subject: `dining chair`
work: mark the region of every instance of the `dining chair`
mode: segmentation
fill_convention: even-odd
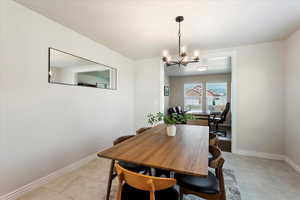
[[[115,160],[112,160],[111,162],[108,181],[107,187],[106,200],[109,200],[110,196],[111,187],[113,179],[117,176],[117,174],[114,167],[115,165]],[[122,161],[119,161],[119,165],[123,166],[123,167],[132,171],[139,172],[150,172],[150,169],[146,167],[138,165],[135,164]],[[113,141],[113,145],[117,145],[118,144],[135,136],[136,135],[125,135],[127,136],[122,136]]]
[[[177,181],[173,178],[162,178],[144,175],[126,169],[119,165],[119,163],[116,163],[115,166],[118,176],[119,182],[117,194],[117,200],[167,200],[165,199],[172,200],[178,200],[178,193],[174,187]]]
[[[209,145],[219,147],[219,140],[217,135],[213,133],[209,133]]]
[[[138,135],[152,128],[153,127],[144,127],[140,128],[137,130],[136,131],[136,135]]]
[[[210,170],[207,177],[200,177],[188,175],[180,174],[175,174],[175,177],[180,188],[180,200],[183,200],[183,194],[192,194],[204,199],[211,200],[226,200],[226,196],[225,189],[223,173],[223,165],[225,161],[222,156],[222,152],[218,147],[214,146],[209,146],[209,150],[213,157],[209,162],[209,167],[215,170],[214,174]]]

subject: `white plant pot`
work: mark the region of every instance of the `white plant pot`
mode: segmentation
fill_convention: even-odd
[[[170,136],[175,136],[176,134],[176,126],[174,125],[168,125],[167,128],[167,135]]]

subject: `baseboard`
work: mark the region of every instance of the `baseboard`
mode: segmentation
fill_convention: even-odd
[[[234,152],[239,155],[240,155],[256,157],[261,158],[276,160],[285,160],[285,156],[283,155],[277,154],[273,154],[269,153],[259,152],[243,150],[238,150]]]
[[[27,193],[37,188],[42,186],[51,181],[67,173],[72,171],[93,160],[97,157],[96,154],[92,154],[70,165],[56,171],[46,176],[32,182],[26,185],[21,187],[14,191],[2,196],[0,196],[0,200],[14,200]]]
[[[296,171],[300,174],[300,166],[295,163],[295,162],[288,157],[285,157],[285,161]]]

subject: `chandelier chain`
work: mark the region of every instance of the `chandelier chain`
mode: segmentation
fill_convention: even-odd
[[[181,51],[181,24],[179,21],[179,29],[178,34],[179,40],[179,44],[178,53],[180,57]]]

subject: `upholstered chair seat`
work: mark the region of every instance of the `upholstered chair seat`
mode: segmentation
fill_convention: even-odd
[[[219,186],[219,182],[215,175],[211,172],[209,172],[208,177],[202,178],[204,177],[190,176],[191,175],[176,174],[175,177],[178,182],[179,185],[183,187],[188,188],[192,190],[197,192],[201,192],[209,194],[215,194],[219,192],[220,190]]]

